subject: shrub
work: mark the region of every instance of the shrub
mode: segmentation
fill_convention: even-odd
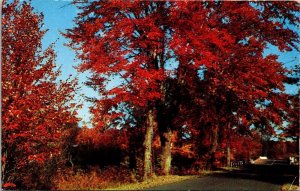
[[[54,185],[53,189],[62,190],[85,190],[104,189],[111,186],[115,186],[124,183],[129,183],[135,181],[134,177],[128,169],[121,167],[110,166],[104,169],[100,169],[96,167],[90,167],[90,169],[85,171],[85,170],[80,169],[76,172],[70,169],[66,169],[61,171],[56,174],[54,181]]]

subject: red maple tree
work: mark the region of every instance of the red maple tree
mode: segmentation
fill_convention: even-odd
[[[46,31],[42,30],[43,20],[42,14],[33,13],[33,8],[26,2],[13,1],[9,3],[4,0],[2,12],[2,60],[1,64],[2,70],[2,131],[2,181],[10,186],[14,185],[18,188],[39,188],[38,182],[45,182],[49,185],[49,174],[43,174],[42,169],[46,169],[46,164],[50,164],[61,152],[61,140],[63,131],[68,128],[68,124],[76,123],[75,110],[70,103],[74,96],[76,89],[76,80],[57,81],[61,71],[55,69],[55,53],[52,45],[43,51],[41,41]],[[37,170],[38,166],[42,168]]]
[[[199,130],[204,125],[205,132],[211,134],[209,154],[212,162],[218,145],[218,139],[222,139],[221,133],[242,132],[247,132],[252,124],[261,124],[265,127],[273,129],[272,123],[278,125],[282,124],[284,109],[281,105],[286,101],[286,96],[283,92],[287,71],[274,55],[264,56],[264,51],[269,43],[277,47],[282,51],[289,51],[297,47],[299,37],[297,33],[286,26],[287,22],[291,26],[299,24],[296,12],[299,12],[299,4],[292,2],[259,2],[255,3],[243,2],[176,2],[142,1],[132,2],[116,1],[112,2],[96,1],[83,3],[74,1],[82,11],[76,18],[76,26],[67,32],[66,36],[71,39],[70,46],[78,51],[78,58],[82,59],[81,71],[89,70],[94,73],[89,84],[99,90],[102,96],[100,100],[94,100],[95,105],[92,110],[96,127],[105,128],[111,124],[125,123],[146,128],[144,147],[144,179],[151,173],[151,151],[153,134],[157,127],[158,131],[161,135],[162,154],[161,159],[162,173],[169,174],[171,164],[171,135],[176,126],[180,129],[184,128],[191,135]],[[119,78],[121,82],[111,89],[106,89],[106,83],[114,78]],[[264,104],[270,101],[272,104],[265,108]]]
[[[282,125],[286,117],[288,109],[286,105],[288,96],[284,92],[284,84],[287,72],[282,63],[278,62],[276,55],[262,56],[268,44],[272,44],[282,51],[291,51],[294,47],[297,51],[299,40],[296,32],[284,26],[286,21],[291,25],[298,25],[297,17],[294,13],[300,6],[296,3],[259,3],[255,5],[247,2],[208,2],[204,3],[209,13],[207,17],[200,17],[202,11],[199,7],[199,3],[189,3],[181,2],[179,6],[181,22],[176,23],[179,30],[175,30],[173,43],[177,48],[180,63],[179,67],[183,72],[178,74],[178,78],[182,78],[187,92],[191,92],[188,100],[184,101],[181,108],[182,116],[190,116],[190,118],[181,117],[191,135],[202,142],[205,136],[210,140],[209,153],[212,162],[219,143],[236,132],[244,134],[250,131],[251,124],[274,135],[274,127]],[[203,81],[196,78],[197,70],[202,72]],[[193,63],[189,67],[183,63]],[[205,18],[205,23],[200,22]],[[191,48],[181,48],[187,46]],[[207,28],[203,27],[207,24]]]

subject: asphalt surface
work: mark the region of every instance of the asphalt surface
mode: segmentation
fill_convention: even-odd
[[[267,173],[255,172],[249,170],[245,171],[241,170],[242,171],[226,171],[219,173],[204,176],[179,182],[168,184],[147,189],[145,190],[192,190],[215,191],[280,191],[281,186],[285,183],[292,183],[296,175],[286,175],[278,174],[270,173],[272,174]]]

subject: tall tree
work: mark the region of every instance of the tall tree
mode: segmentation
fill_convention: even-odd
[[[170,170],[171,154],[170,150],[171,132],[174,127],[174,120],[183,122],[178,127],[188,129],[193,132],[197,129],[201,129],[199,124],[205,124],[207,131],[211,133],[211,148],[209,152],[212,157],[216,151],[221,132],[232,132],[222,131],[223,127],[230,129],[236,127],[247,130],[256,121],[263,118],[279,124],[282,120],[270,115],[269,108],[261,111],[257,106],[276,99],[284,89],[283,83],[286,71],[274,55],[264,57],[263,53],[268,44],[276,45],[282,52],[297,48],[298,34],[285,25],[295,26],[299,23],[296,12],[299,12],[299,4],[292,2],[259,2],[255,3],[243,2],[155,2],[94,1],[86,3],[79,3],[78,7],[82,10],[76,19],[76,26],[65,34],[71,39],[70,45],[78,51],[78,57],[83,60],[80,70],[91,70],[93,74],[90,84],[97,88],[103,96],[100,100],[96,100],[94,109],[95,121],[99,126],[108,125],[101,123],[99,116],[110,115],[108,122],[126,121],[125,113],[120,112],[120,107],[127,108],[138,126],[146,125],[145,142],[144,178],[151,172],[151,147],[153,133],[157,127],[161,134],[162,156],[162,170],[164,174],[168,174]],[[120,78],[120,83],[115,88],[107,89],[105,84],[114,77]],[[178,96],[172,96],[174,87]],[[205,72],[204,78],[201,77],[201,72]]]
[[[65,35],[72,39],[71,44],[74,47],[80,49],[79,56],[84,62],[79,69],[84,70],[92,70],[94,74],[91,84],[98,87],[103,98],[95,102],[95,107],[94,111],[96,115],[106,114],[109,112],[114,115],[110,117],[109,122],[114,122],[121,114],[118,108],[123,107],[127,107],[131,113],[135,110],[140,112],[138,116],[134,116],[136,124],[145,126],[144,155],[144,176],[145,180],[152,172],[151,153],[153,134],[157,127],[157,108],[164,96],[164,86],[163,82],[168,74],[165,69],[165,63],[170,57],[168,55],[167,42],[170,37],[170,30],[166,24],[167,20],[165,19],[168,14],[166,7],[168,6],[166,2],[126,2],[118,1],[109,3],[102,1],[97,1],[81,5],[83,12],[79,14],[76,20],[77,25]],[[113,77],[118,77],[121,81],[116,88],[109,89],[105,89],[105,83]]]
[[[282,51],[298,50],[299,36],[292,28],[298,25],[299,15],[295,14],[299,11],[299,4],[292,2],[287,3],[267,2],[252,3],[244,2],[205,2],[201,10],[199,3],[181,2],[177,8],[180,10],[178,16],[181,22],[177,22],[177,29],[174,33],[172,43],[179,48],[174,49],[180,61],[179,69],[185,63],[189,63],[203,73],[202,88],[203,94],[195,98],[194,105],[198,105],[198,112],[187,107],[186,111],[192,116],[198,113],[198,123],[207,126],[212,130],[210,155],[213,159],[217,143],[220,138],[221,128],[227,128],[230,122],[231,127],[241,132],[249,130],[250,126],[256,122],[263,120],[266,127],[274,132],[274,124],[278,126],[283,123],[287,95],[284,94],[284,83],[287,71],[274,55],[264,56],[264,51],[269,43],[276,46]],[[193,123],[188,128],[195,128],[197,123]],[[185,74],[191,76],[191,71]],[[205,12],[206,9],[206,15],[198,12]],[[192,86],[194,93],[196,89]],[[203,119],[204,123],[199,123]],[[223,131],[224,133],[233,131]],[[206,23],[202,23],[204,19]]]
[[[33,8],[26,2],[21,3],[17,0],[10,3],[3,1],[2,18],[2,60],[1,64],[2,70],[2,150],[2,174],[3,186],[15,186],[25,189],[31,188],[42,189],[44,185],[38,185],[43,182],[49,184],[49,174],[43,175],[41,169],[45,169],[46,163],[53,161],[61,152],[60,142],[63,131],[69,126],[67,125],[78,121],[74,116],[74,108],[71,108],[70,101],[73,99],[76,88],[76,81],[72,80],[62,81],[58,82],[57,78],[61,72],[55,69],[55,54],[52,45],[44,51],[42,49],[41,41],[46,31],[42,30],[43,21],[43,14],[38,14],[33,12]],[[38,167],[42,167],[37,171]]]

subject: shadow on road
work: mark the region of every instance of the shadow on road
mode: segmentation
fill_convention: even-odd
[[[218,169],[224,171],[220,173],[214,173],[210,176],[218,177],[235,178],[244,179],[248,179],[266,182],[278,185],[282,185],[286,183],[290,183],[295,182],[293,183],[297,185],[299,182],[299,168],[298,166],[286,165],[248,165],[238,170],[230,170]]]
[[[299,180],[298,173],[298,166],[282,165],[248,165],[241,169],[237,170],[228,170],[220,169],[205,176],[202,175],[197,178],[189,179],[184,181],[172,183],[164,185],[149,188],[144,190],[190,190],[213,191],[279,191],[282,185],[286,183],[292,183],[294,180],[294,184],[298,184]]]

